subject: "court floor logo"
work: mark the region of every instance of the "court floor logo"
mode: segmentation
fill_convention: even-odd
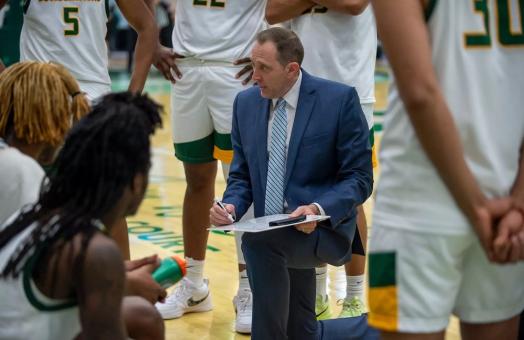
[[[147,221],[142,221],[130,220],[128,223],[128,233],[136,237],[140,240],[145,241],[177,254],[184,253],[183,236],[172,231],[168,231],[161,227],[149,224]],[[218,248],[209,244],[207,246],[207,250],[214,252],[222,251]],[[231,237],[232,235],[221,232],[214,232],[214,234]]]

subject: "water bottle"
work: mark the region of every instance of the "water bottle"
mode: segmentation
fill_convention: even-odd
[[[177,256],[172,256],[163,259],[159,267],[154,271],[152,275],[155,281],[159,283],[164,289],[166,289],[175,284],[183,278],[186,274],[186,264],[185,260]]]

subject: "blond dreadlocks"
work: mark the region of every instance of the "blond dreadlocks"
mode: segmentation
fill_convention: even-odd
[[[56,146],[62,143],[66,134],[71,127],[71,122],[79,119],[87,113],[89,105],[85,95],[81,93],[78,84],[72,75],[61,65],[50,63],[30,61],[13,64],[0,74],[0,137],[5,138],[12,133],[17,139],[28,144],[47,143]]]

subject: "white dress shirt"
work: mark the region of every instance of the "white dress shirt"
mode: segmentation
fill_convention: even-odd
[[[299,75],[297,79],[293,85],[287,93],[282,97],[286,102],[285,108],[287,117],[287,126],[286,149],[286,156],[288,150],[290,138],[291,134],[297,107],[300,90],[301,83],[302,79],[302,74],[299,70]],[[268,152],[271,142],[271,137],[272,127],[274,119],[274,112],[279,98],[273,98],[272,101],[272,105],[269,116],[268,127],[268,139],[267,144]]]

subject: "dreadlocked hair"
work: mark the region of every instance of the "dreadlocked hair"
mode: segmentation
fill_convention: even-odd
[[[52,254],[56,255],[52,263],[59,263],[61,254],[69,254],[69,260],[75,270],[73,277],[77,281],[81,276],[85,253],[90,240],[98,230],[96,222],[115,206],[122,196],[126,187],[132,187],[137,174],[147,175],[150,165],[150,137],[158,127],[162,125],[160,114],[161,107],[144,95],[124,92],[106,95],[95,105],[90,113],[79,121],[71,130],[56,160],[55,170],[44,184],[38,201],[35,205],[23,212],[0,233],[0,251],[12,239],[30,226],[35,225],[30,235],[23,241],[11,256],[0,277],[17,277],[33,254],[37,252],[39,258],[44,257],[47,261],[40,262],[37,269],[39,273],[46,273],[51,261]],[[75,260],[71,255],[72,251],[61,251],[77,235],[81,235],[80,249]],[[56,283],[56,274],[52,281]]]
[[[52,63],[32,61],[27,61],[12,65],[0,74],[0,136],[5,137],[12,133],[17,138],[28,144],[32,144],[44,142],[56,146],[62,142],[73,121],[76,121],[86,114],[89,109],[89,105],[85,95],[81,92],[78,84],[73,76],[63,66]]]

